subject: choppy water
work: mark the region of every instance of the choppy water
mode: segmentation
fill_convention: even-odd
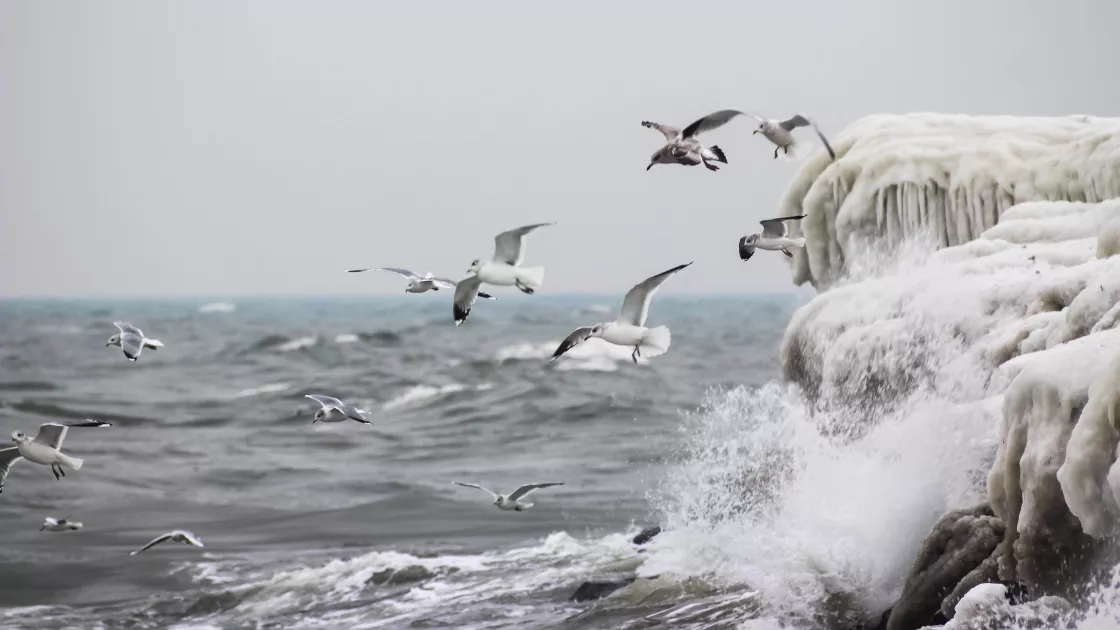
[[[639,528],[664,520],[663,495],[676,484],[695,482],[719,489],[720,480],[696,479],[679,458],[696,438],[695,413],[703,402],[718,431],[722,406],[767,400],[759,388],[777,378],[780,335],[797,303],[792,296],[703,297],[659,296],[651,322],[671,326],[673,349],[646,366],[633,366],[627,350],[590,341],[550,368],[545,362],[560,339],[576,325],[608,319],[620,297],[507,296],[477,305],[469,323],[455,329],[446,296],[427,295],[347,300],[241,300],[229,305],[184,301],[0,301],[0,433],[30,430],[51,419],[94,417],[114,422],[114,429],[71,429],[63,450],[85,460],[85,467],[58,483],[47,469],[22,462],[13,468],[0,501],[0,626],[16,628],[425,628],[532,628],[729,627],[759,605],[748,588],[658,577],[621,599],[594,606],[567,601],[580,582],[598,575],[632,572],[647,557],[628,541]],[[526,480],[563,480],[567,485],[538,493],[536,508],[522,513],[499,512],[479,492],[448,483],[455,478],[506,489]],[[368,409],[374,425],[310,423],[314,406],[304,393],[329,393]],[[167,345],[129,364],[118,349],[104,347],[115,319],[128,319]],[[169,544],[132,558],[126,552],[171,528],[190,528],[207,542],[204,550]],[[38,533],[45,515],[84,521],[80,533]]]

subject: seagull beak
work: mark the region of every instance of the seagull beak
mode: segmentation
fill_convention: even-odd
[[[752,135],[759,133],[759,129],[756,129],[752,131]]]
[[[646,171],[650,170],[654,164],[654,163],[651,162],[647,167]]]

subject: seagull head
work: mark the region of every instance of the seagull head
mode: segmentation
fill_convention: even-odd
[[[762,121],[759,125],[752,133],[752,135],[764,132],[766,127],[766,122]]]
[[[315,412],[314,416],[313,423],[318,422],[324,419],[326,415],[326,408],[321,408]]]
[[[475,259],[471,264],[466,273],[476,273],[480,270],[481,266],[481,262],[479,259]]]
[[[12,433],[12,441],[16,443],[20,443],[26,440],[27,436],[21,431],[16,431]]]
[[[116,335],[111,336],[106,344],[106,347],[116,345],[121,345],[121,338],[119,334],[114,334]]]
[[[746,237],[746,244],[753,244],[757,243],[760,237],[759,234],[751,234]]]
[[[605,323],[595,324],[590,333],[590,337],[600,337],[602,334],[606,325]]]

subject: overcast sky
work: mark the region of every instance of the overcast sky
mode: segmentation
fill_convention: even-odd
[[[0,295],[188,295],[400,293],[403,281],[390,275],[342,273],[355,266],[399,266],[460,278],[472,259],[492,255],[494,233],[522,224],[557,221],[529,237],[526,264],[546,266],[545,292],[620,292],[647,275],[693,260],[665,291],[738,292],[792,290],[783,257],[764,251],[745,264],[736,257],[736,240],[772,214],[797,165],[771,160],[771,149],[742,118],[705,137],[724,148],[731,163],[718,173],[677,166],[644,167],[663,137],[638,125],[644,119],[680,125],[716,109],[734,107],[776,116],[803,110],[833,134],[866,113],[919,111],[1025,114],[1118,114],[1120,86],[1110,68],[1120,56],[1120,2],[1113,0],[762,1],[681,2],[155,1],[82,2],[1,0],[0,5]]]

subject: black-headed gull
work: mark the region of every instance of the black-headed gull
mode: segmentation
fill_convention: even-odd
[[[81,470],[83,459],[70,457],[59,452],[69,426],[57,423],[47,423],[40,426],[37,435],[33,438],[20,431],[13,432],[12,439],[16,446],[0,450],[0,492],[2,492],[5,479],[12,465],[21,458],[33,463],[50,466],[57,480],[65,476],[65,470]]]
[[[203,543],[197,536],[190,532],[185,530],[175,530],[161,535],[139,549],[133,551],[128,555],[136,555],[149,549],[154,546],[170,540],[171,541],[191,545],[197,547],[204,547]]]
[[[791,149],[796,146],[796,140],[793,135],[793,130],[800,127],[811,126],[821,140],[831,159],[836,160],[836,155],[828,140],[813,121],[801,114],[796,114],[787,120],[767,119],[757,115],[751,114],[759,123],[759,127],[753,131],[751,135],[760,133],[775,145],[774,158],[778,157],[779,150],[788,155]]]
[[[146,338],[141,330],[128,322],[118,321],[113,324],[119,329],[119,333],[109,338],[106,347],[111,346],[121,347],[125,356],[131,361],[136,361],[143,348],[155,350],[164,346],[159,340]]]
[[[348,269],[347,273],[360,273],[368,271],[377,271],[395,273],[408,279],[409,283],[405,290],[406,293],[424,293],[428,291],[438,291],[442,288],[447,289],[454,289],[458,283],[449,279],[436,277],[429,272],[422,276],[412,271],[400,268],[363,268],[361,269]],[[479,291],[478,296],[485,299],[495,299],[492,295]]]
[[[526,503],[519,501],[531,493],[539,489],[562,485],[565,485],[561,482],[537,483],[523,485],[508,495],[501,495],[490,490],[480,485],[454,481],[455,484],[465,487],[475,488],[486,492],[492,496],[494,500],[493,504],[502,510],[509,511],[522,511],[533,506],[533,503]]]
[[[637,364],[639,356],[653,357],[663,354],[668,350],[671,338],[669,329],[665,326],[650,328],[644,327],[652,297],[663,283],[679,271],[692,264],[691,262],[673,268],[646,279],[629,290],[624,299],[620,313],[616,320],[578,328],[567,336],[558,347],[550,359],[550,363],[556,360],[570,349],[592,337],[598,337],[610,343],[622,346],[633,347],[632,360]]]
[[[338,399],[330,396],[314,394],[309,394],[304,397],[314,400],[320,404],[321,408],[316,411],[313,422],[342,422],[347,419],[366,424],[372,424],[365,417],[361,410]]]
[[[764,220],[759,223],[763,226],[762,234],[753,234],[745,236],[740,239],[738,249],[740,258],[745,261],[751,258],[756,248],[773,251],[780,251],[788,257],[794,256],[787,248],[794,247],[805,247],[805,237],[788,237],[788,228],[787,221],[800,220],[807,215],[798,215]]]
[[[543,283],[544,267],[521,267],[525,252],[524,239],[527,234],[540,227],[549,226],[555,223],[538,223],[517,228],[500,233],[495,238],[495,251],[491,260],[476,259],[471,264],[467,272],[471,275],[459,282],[454,294],[453,307],[453,316],[456,326],[466,320],[477,297],[482,283],[500,286],[515,286],[524,293],[531,294]]]
[[[50,517],[46,517],[39,531],[61,532],[64,531],[77,531],[83,527],[83,523],[79,522],[70,521],[66,519],[57,519]]]

